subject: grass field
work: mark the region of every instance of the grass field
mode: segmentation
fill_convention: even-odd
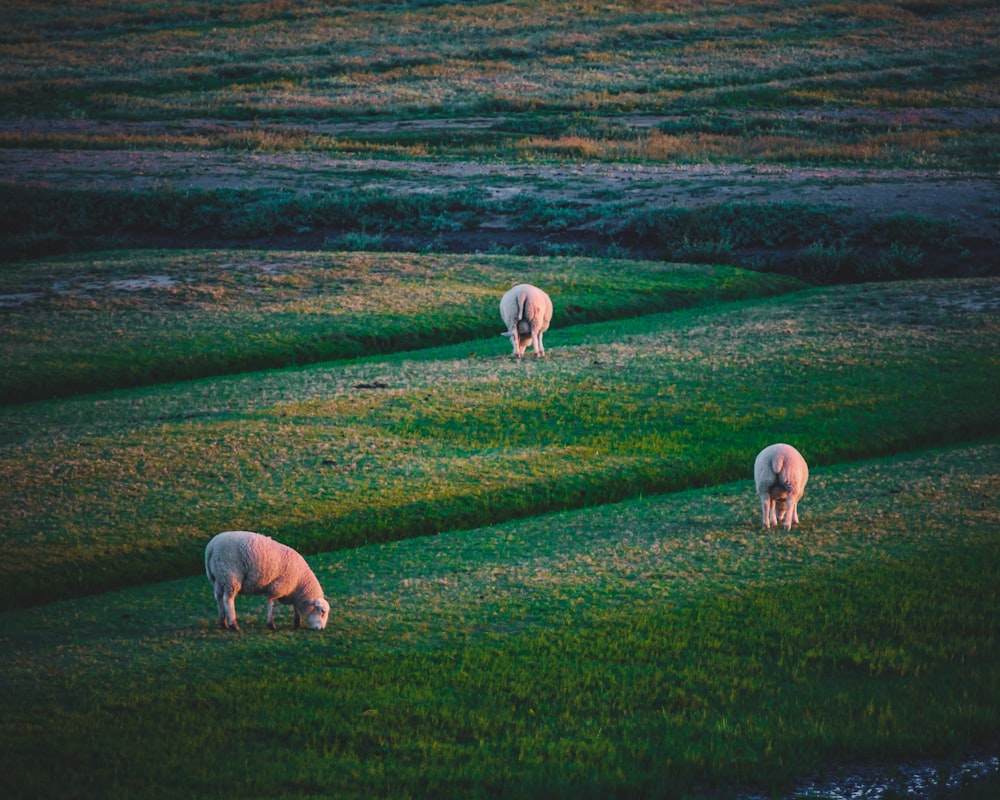
[[[0,357],[0,402],[19,402],[118,388],[411,349],[496,335],[502,330],[497,297],[521,279],[545,285],[561,306],[556,326],[629,317],[732,299],[760,296],[801,288],[801,282],[777,275],[753,273],[726,266],[691,266],[632,260],[536,259],[514,256],[437,256],[408,254],[226,251],[118,251],[97,256],[13,265],[0,272],[0,297],[4,344]]]
[[[422,534],[647,493],[710,485],[744,476],[755,452],[772,441],[791,438],[813,464],[831,463],[996,433],[997,353],[997,281],[984,279],[844,288],[552,330],[545,364],[512,362],[501,337],[393,356],[203,381],[0,410],[4,424],[2,505],[16,511],[6,526],[3,603],[13,605],[195,571],[208,530],[264,527],[308,552]]]
[[[270,2],[109,0],[88,4],[14,0],[0,9],[0,791],[4,798],[663,798],[667,800],[992,800],[1000,790],[1000,160],[1000,7],[990,0],[571,2]],[[240,635],[219,630],[201,559],[214,532],[255,529],[298,547],[315,570],[334,609],[325,632],[293,631],[287,607],[269,632],[262,598],[239,598]],[[795,530],[763,530],[750,474],[755,453],[776,440],[796,444],[812,470]],[[504,290],[522,279],[544,286],[556,304],[545,359],[511,360],[496,306]]]
[[[15,146],[231,148],[356,151],[422,156],[430,153],[597,156],[613,159],[766,160],[989,169],[996,166],[996,127],[938,118],[915,127],[853,116],[788,114],[805,109],[995,109],[997,8],[986,0],[836,4],[767,0],[748,8],[725,3],[529,2],[497,3],[364,3],[230,4],[220,0],[192,6],[115,2],[71,9],[23,1],[1,44],[8,75],[0,101],[6,116],[195,123],[129,130],[45,127],[7,134]],[[652,126],[632,126],[635,115],[658,114]],[[215,120],[256,122],[252,127],[214,125]],[[413,118],[424,121],[396,127],[385,122]],[[274,120],[293,122],[289,127],[269,128]]]
[[[999,446],[994,442],[814,469],[796,531],[763,533],[749,480],[409,541],[331,553],[311,560],[334,606],[330,626],[321,634],[293,632],[286,611],[275,634],[264,628],[262,601],[240,600],[242,635],[218,631],[207,581],[197,577],[0,615],[5,692],[0,720],[0,770],[8,796],[23,797],[355,797],[726,796],[735,787],[778,793],[811,773],[835,774],[840,765],[903,764],[916,757],[937,759],[942,779],[970,751],[993,740],[1000,714],[997,598],[1000,558],[996,536]]]
[[[997,413],[997,282],[977,279],[828,288],[552,330],[545,361],[512,362],[500,337],[427,350],[7,407],[3,413],[4,603],[28,608],[0,616],[5,672],[12,687],[2,714],[6,777],[12,796],[67,796],[56,774],[73,776],[72,796],[131,796],[142,787],[168,796],[562,796],[582,793],[695,797],[740,786],[781,792],[815,770],[860,762],[935,758],[944,766],[990,744],[997,725]],[[243,636],[217,633],[207,582],[197,573],[205,541],[218,529],[261,529],[310,553],[336,610],[325,634],[266,633],[252,600],[242,600]],[[791,534],[761,531],[748,466],[763,443],[792,439],[814,467],[800,527]],[[52,605],[36,604],[138,582],[145,586]]]
[[[240,3],[120,3],[71,7],[21,0],[0,41],[4,83],[0,90],[0,255],[6,260],[127,245],[218,246],[249,240],[268,249],[277,237],[308,250],[327,242],[359,249],[605,254],[655,254],[657,258],[776,268],[819,282],[996,273],[998,120],[996,86],[1000,69],[1000,12],[989,0],[828,3],[769,0],[746,7],[728,3],[534,2],[492,3]],[[775,243],[766,235],[785,219],[806,236]],[[903,236],[883,234],[899,214],[911,224]],[[758,216],[747,228],[725,223],[727,217]],[[687,168],[713,170],[707,182],[682,172]],[[614,166],[621,176],[592,172],[596,164]],[[688,220],[684,213],[708,204],[702,219]],[[738,178],[734,168],[756,167]]]

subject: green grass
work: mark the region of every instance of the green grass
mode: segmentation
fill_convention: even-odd
[[[513,363],[500,336],[411,353],[12,407],[0,410],[0,505],[5,511],[2,604],[9,607],[197,572],[206,537],[223,528],[261,529],[309,553],[416,536],[657,492],[712,485],[745,477],[756,451],[775,440],[792,441],[815,466],[993,435],[997,432],[997,281],[981,279],[873,285],[806,291],[775,298],[553,330],[547,337],[548,359]]]
[[[333,553],[310,559],[335,609],[325,633],[293,632],[286,609],[276,634],[265,630],[261,599],[240,599],[241,635],[216,630],[208,585],[202,576],[0,615],[0,649],[6,685],[0,717],[0,772],[10,797],[409,797],[728,796],[738,787],[779,793],[813,772],[931,757],[945,767],[994,735],[1000,722],[997,594],[1000,578],[996,499],[1000,446],[995,442],[814,469],[794,532],[763,532],[750,481],[507,523],[487,528]]]
[[[323,3],[235,5],[217,0],[198,7],[144,3],[81,8],[22,2],[0,45],[8,73],[0,105],[7,113],[149,119],[312,119],[495,114],[527,118],[528,124],[505,123],[504,132],[542,127],[533,119],[555,113],[590,122],[587,115],[753,107],[991,107],[990,80],[996,77],[996,8],[987,0],[967,0],[926,11],[906,2],[829,5],[772,0],[749,7],[691,3],[650,4],[640,9],[630,3],[550,2],[495,4],[340,4],[334,12]],[[562,123],[559,132],[575,133],[581,127]],[[442,147],[454,147],[452,137],[442,136]],[[385,142],[385,134],[375,129],[375,142]]]
[[[703,203],[706,191],[729,190],[728,164],[782,175],[786,164],[816,168],[810,191],[897,170],[902,182],[996,175],[1000,10],[992,0],[856,2],[438,2],[58,3],[16,0],[0,33],[0,148],[10,173],[0,189],[0,296],[0,327],[0,789],[6,798],[607,797],[730,798],[743,789],[779,798],[806,776],[933,761],[944,775],[970,754],[995,753],[1000,729],[998,488],[1000,484],[1000,287],[994,277],[811,289],[773,275],[618,259],[522,258],[485,238],[501,223],[552,255],[655,252],[661,258],[788,268],[813,284],[988,273],[996,266],[956,221],[805,203]],[[304,551],[335,608],[325,633],[294,632],[285,608],[276,633],[265,630],[261,599],[240,598],[241,636],[220,632],[200,561],[209,536],[226,528],[260,529]],[[749,473],[755,452],[778,439],[796,443],[813,468],[795,531],[762,531]],[[497,324],[496,297],[515,278],[543,282],[558,302],[546,360],[512,363]],[[712,166],[679,208],[629,200],[647,165]],[[258,237],[308,239],[311,252],[124,250]],[[492,255],[458,258],[334,250],[449,249],[448,236]],[[996,773],[960,794],[968,800],[996,795]],[[602,164],[614,164],[632,183],[597,179]],[[89,249],[96,255],[16,261]]]
[[[11,265],[0,271],[0,299],[10,298],[10,307],[0,309],[4,343],[0,353],[0,404],[404,350],[499,335],[503,328],[498,309],[499,297],[512,285],[525,279],[546,287],[558,307],[553,326],[624,318],[725,300],[770,295],[802,287],[793,279],[723,267],[679,265],[630,260],[542,259],[511,256],[443,256],[399,254],[227,251],[128,251]]]
[[[227,151],[259,153],[322,153],[344,158],[435,159],[517,162],[578,160],[644,163],[756,163],[945,170],[987,175],[996,173],[999,132],[994,115],[1000,34],[1000,13],[989,0],[967,0],[932,9],[909,2],[822,4],[769,0],[748,7],[709,3],[605,3],[552,1],[496,4],[338,4],[242,4],[211,0],[197,6],[143,2],[82,8],[23,0],[0,38],[0,63],[6,76],[0,94],[0,145],[16,150]],[[160,188],[168,195],[181,175],[167,175]]]

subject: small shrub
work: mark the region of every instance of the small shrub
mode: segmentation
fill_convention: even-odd
[[[894,242],[887,249],[882,251],[873,259],[861,261],[857,267],[858,276],[865,281],[878,281],[895,280],[907,277],[911,277],[918,273],[922,265],[924,254],[920,247]]]
[[[796,276],[811,283],[819,285],[827,285],[835,283],[852,272],[858,261],[858,255],[854,249],[843,245],[825,245],[821,243],[815,243],[798,252],[793,261],[793,271]]]
[[[635,257],[633,252],[628,247],[621,245],[616,242],[612,242],[605,250],[604,257],[611,259],[619,259],[623,260],[632,259]]]
[[[690,241],[685,237],[681,245],[672,251],[672,259],[679,262],[706,264],[720,264],[731,265],[736,263],[736,258],[731,241],[726,239],[707,241]]]
[[[334,239],[326,239],[323,244],[324,250],[369,251],[382,251],[385,237],[381,234],[371,234],[363,231],[352,231]]]

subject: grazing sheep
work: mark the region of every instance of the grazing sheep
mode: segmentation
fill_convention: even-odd
[[[215,535],[207,545],[205,553],[206,574],[212,585],[218,608],[220,627],[238,631],[234,599],[241,591],[247,594],[263,594],[267,596],[267,624],[270,629],[275,630],[273,615],[275,600],[294,607],[294,628],[299,628],[303,616],[311,629],[322,630],[326,625],[330,606],[315,575],[301,555],[292,548],[261,534],[245,531],[227,531]]]
[[[518,284],[505,293],[500,302],[500,314],[508,330],[500,335],[511,338],[514,357],[521,358],[530,342],[537,357],[544,357],[543,334],[548,328],[552,317],[553,309],[551,299],[544,291],[530,284]]]
[[[754,465],[754,474],[756,489],[762,504],[764,528],[769,528],[780,521],[786,530],[790,530],[793,523],[798,523],[797,505],[803,494],[808,478],[808,467],[802,455],[791,445],[779,443],[766,447],[757,455]]]

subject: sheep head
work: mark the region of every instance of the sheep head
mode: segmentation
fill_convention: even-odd
[[[300,612],[305,621],[306,625],[314,630],[320,631],[324,629],[328,620],[330,605],[323,597],[309,601],[300,611],[299,607],[295,609],[295,627],[298,628],[300,621]]]

